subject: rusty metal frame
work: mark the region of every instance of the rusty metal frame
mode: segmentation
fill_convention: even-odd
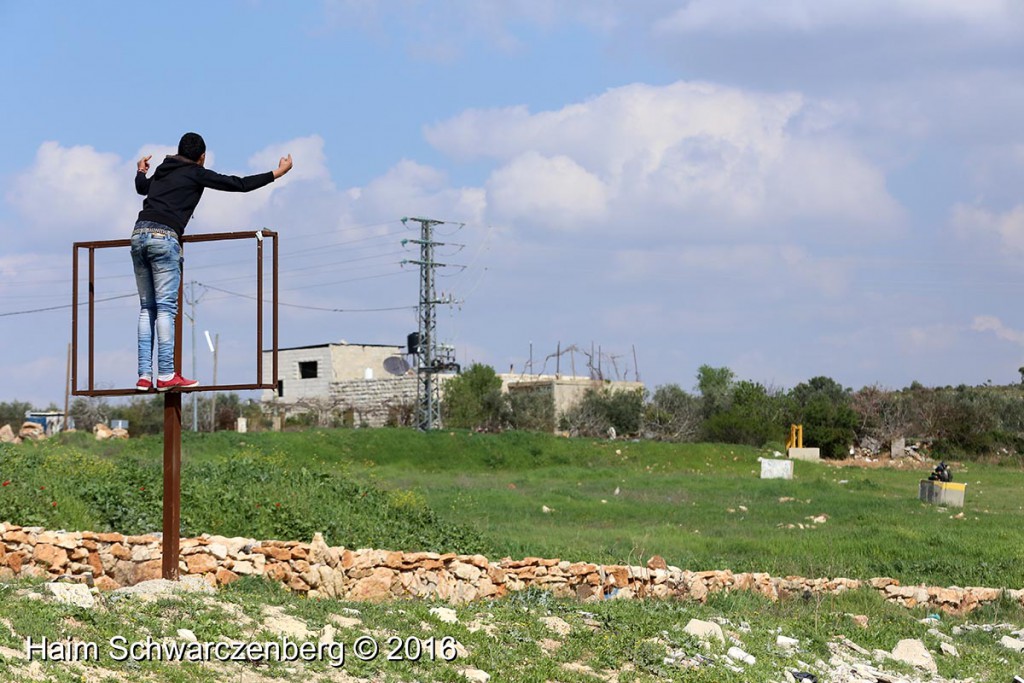
[[[130,247],[130,239],[111,240],[74,243],[73,261],[71,394],[75,396],[145,396],[133,388],[96,389],[95,384],[94,364],[95,292],[95,250],[106,248]],[[257,307],[256,382],[252,384],[203,385],[183,392],[209,391],[276,390],[278,382],[278,267],[279,260],[278,233],[268,230],[261,230],[262,237],[272,240],[271,302],[272,323],[272,382],[263,382],[263,296],[264,290],[263,239],[258,239],[253,231],[185,235],[182,240],[183,253],[185,244],[214,241],[248,239],[256,239],[257,245]],[[87,366],[88,380],[84,388],[78,388],[79,274],[80,250],[88,250],[88,287]],[[176,335],[180,335],[182,328],[182,290],[179,286],[179,308],[175,323]],[[175,345],[175,369],[180,373],[181,338],[177,337]]]
[[[257,345],[256,384],[202,385],[192,389],[171,391],[164,394],[163,502],[162,577],[169,580],[177,580],[179,572],[180,541],[181,445],[182,424],[181,411],[183,392],[277,389],[278,383],[278,237],[275,231],[263,230],[257,232],[210,233],[184,236],[182,248],[187,243],[244,239],[257,239]],[[130,239],[73,243],[72,359],[71,382],[73,396],[143,396],[133,388],[96,390],[94,373],[95,285],[95,253],[97,249],[130,247]],[[88,250],[88,384],[86,389],[78,389],[78,345],[79,265],[81,249]],[[268,238],[273,241],[272,258],[272,383],[263,383],[263,300],[264,286],[263,241]],[[178,292],[179,305],[175,323],[175,342],[174,363],[176,372],[181,372],[182,348],[182,309],[184,276]]]

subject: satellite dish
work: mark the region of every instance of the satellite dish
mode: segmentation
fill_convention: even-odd
[[[398,356],[387,357],[383,362],[383,367],[389,374],[399,376],[404,375],[410,368],[409,363],[403,358]]]

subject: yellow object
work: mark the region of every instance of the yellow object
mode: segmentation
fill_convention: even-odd
[[[965,491],[966,487],[966,483],[945,482],[937,481],[933,481],[933,485],[946,490],[961,491]]]
[[[791,448],[803,448],[803,429],[802,424],[800,425],[792,424],[789,438],[788,439],[786,445],[787,450]]]

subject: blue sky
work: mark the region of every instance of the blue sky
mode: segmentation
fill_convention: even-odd
[[[0,400],[62,403],[70,311],[20,312],[69,304],[72,242],[126,237],[141,203],[132,186],[135,159],[146,153],[161,159],[188,129],[205,135],[214,169],[240,175],[268,170],[289,151],[296,169],[278,183],[246,196],[206,195],[188,229],[191,233],[271,227],[282,234],[281,344],[289,347],[335,341],[400,344],[416,326],[417,272],[400,261],[418,257],[399,242],[415,235],[398,220],[416,214],[447,220],[440,260],[462,266],[444,271],[438,287],[464,302],[439,318],[439,336],[456,346],[458,360],[523,370],[532,345],[536,371],[557,347],[601,348],[606,375],[692,388],[699,364],[727,365],[742,377],[785,388],[822,373],[852,387],[1018,382],[1024,359],[1024,322],[1020,310],[1024,240],[1024,7],[1011,0],[717,0],[413,1],[127,3],[101,11],[82,3],[0,3],[5,152],[0,161]],[[221,337],[219,382],[248,381],[253,368],[251,251],[224,246],[187,252],[185,280],[197,282],[196,328]],[[134,305],[129,296],[99,306],[97,373],[101,386],[130,386],[134,375]],[[126,253],[102,255],[98,295],[120,296],[134,291]],[[209,382],[212,357],[200,340],[196,374]]]

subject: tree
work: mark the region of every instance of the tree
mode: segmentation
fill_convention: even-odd
[[[715,368],[705,364],[699,367],[697,375],[697,388],[702,398],[702,414],[706,418],[727,410],[731,402],[735,379],[735,375],[732,370],[727,367]]]
[[[705,437],[710,441],[761,446],[770,441],[781,440],[784,435],[787,409],[785,396],[776,390],[770,390],[762,384],[748,381],[740,381],[733,386],[731,403],[728,408],[709,417],[704,424]]]
[[[75,423],[77,430],[86,431],[91,431],[96,423],[101,423],[109,425],[112,412],[112,408],[106,401],[99,397],[79,397],[72,402],[69,411]]]
[[[448,427],[474,429],[499,430],[509,422],[509,410],[506,396],[501,393],[502,382],[492,367],[476,363],[462,373],[448,380],[444,386],[444,397],[442,403],[442,415],[444,424]]]
[[[832,379],[824,376],[818,376],[794,387],[790,394],[795,404],[796,420],[803,424],[805,441],[808,445],[820,448],[824,457],[833,458],[842,457],[853,441],[858,423],[858,415],[852,410],[850,391]]]
[[[513,391],[509,393],[510,420],[512,428],[519,430],[551,432],[555,427],[555,412],[553,390],[549,387],[541,389]]]
[[[26,412],[32,410],[32,405],[26,402],[22,402],[15,400],[10,403],[4,402],[0,403],[0,426],[9,425],[17,434],[25,420]]]
[[[676,384],[670,384],[657,387],[645,412],[645,427],[653,438],[671,441],[692,441],[698,434],[701,422],[700,403],[698,398],[687,393]]]
[[[610,427],[619,435],[624,436],[637,434],[640,430],[644,411],[644,393],[643,389],[611,391],[606,388],[598,390],[590,387],[579,401],[560,417],[560,424],[562,428],[581,436],[602,437],[607,435]]]

